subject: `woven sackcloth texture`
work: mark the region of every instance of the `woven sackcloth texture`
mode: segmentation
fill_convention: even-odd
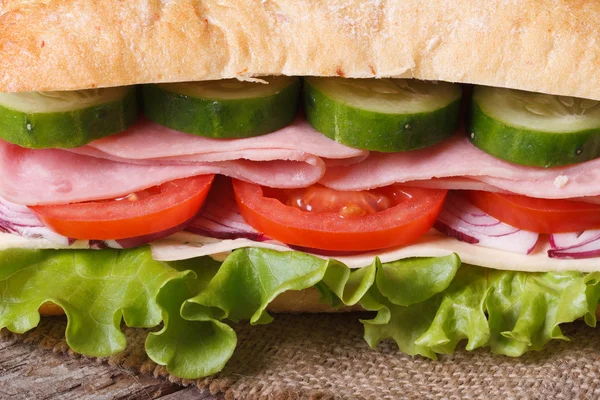
[[[393,343],[383,342],[377,350],[370,349],[362,339],[362,327],[356,314],[334,315],[316,315],[277,315],[275,322],[269,325],[251,327],[245,323],[235,325],[239,340],[237,349],[224,371],[213,377],[196,381],[182,381],[184,385],[194,384],[204,388],[209,387],[212,394],[223,393],[227,399],[395,399],[401,398],[434,399],[440,398],[453,399],[596,399],[600,398],[600,332],[578,321],[563,328],[571,338],[572,342],[556,341],[548,345],[543,352],[533,352],[516,359],[491,354],[485,350],[470,352],[461,350],[450,356],[443,356],[437,361],[410,357],[400,353]],[[146,357],[143,348],[146,330],[124,328],[128,341],[127,351],[110,358],[106,362],[141,372],[161,376],[168,375],[164,368],[156,365]],[[2,337],[32,343],[38,343],[41,347],[72,354],[64,340],[65,321],[61,318],[43,319],[38,328],[24,335],[13,335],[3,331]]]

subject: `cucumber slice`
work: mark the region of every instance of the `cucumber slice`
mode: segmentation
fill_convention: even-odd
[[[240,81],[235,79],[171,84],[145,85],[143,89],[143,103],[146,116],[155,122],[175,130],[192,134],[217,138],[241,138],[261,135],[275,131],[292,123],[297,113],[300,79],[295,77],[279,76],[260,78],[268,83]]]
[[[459,85],[441,82],[437,83],[414,80],[398,79],[365,79],[323,78],[305,78],[304,93],[304,103],[308,121],[317,130],[340,143],[356,148],[384,152],[408,151],[433,145],[452,135],[458,127],[460,109],[461,89]]]
[[[32,148],[71,148],[84,145],[92,141],[127,129],[137,119],[137,104],[135,87],[110,88],[57,92],[40,92],[0,93],[0,138],[23,147]]]
[[[547,168],[578,163],[600,157],[600,106],[599,101],[527,92],[517,90],[479,86],[474,88],[470,120],[469,136],[472,143],[482,150],[494,156],[516,164]]]

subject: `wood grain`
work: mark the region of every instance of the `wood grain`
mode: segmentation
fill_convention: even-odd
[[[138,376],[127,370],[94,360],[83,358],[76,358],[40,349],[38,345],[9,340],[0,342],[0,399],[28,400],[33,399],[53,399],[76,400],[82,399],[99,400],[151,399],[174,400],[198,399],[203,400],[217,400],[221,397],[215,397],[195,387],[182,387],[163,379],[145,375]]]

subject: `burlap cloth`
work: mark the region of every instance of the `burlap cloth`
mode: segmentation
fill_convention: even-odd
[[[472,352],[458,351],[454,355],[440,357],[440,361],[432,361],[418,357],[414,358],[401,354],[393,343],[382,343],[377,350],[370,349],[362,339],[362,328],[355,315],[278,315],[271,325],[251,327],[246,324],[235,325],[239,341],[235,354],[224,371],[214,377],[193,382],[185,381],[180,383],[209,387],[213,394],[222,393],[229,399],[303,399],[307,398],[324,399],[334,398],[353,399],[443,398],[520,399],[600,399],[600,332],[579,322],[567,326],[564,330],[574,340],[570,342],[554,341],[542,352],[533,352],[517,359],[494,355],[485,350]],[[142,330],[124,329],[128,339],[128,349],[121,354],[110,358],[106,362],[161,377],[168,375],[163,367],[157,366],[144,355],[143,344],[146,333]],[[38,329],[17,338],[59,352],[70,352],[64,341],[65,321],[61,318],[43,319]]]

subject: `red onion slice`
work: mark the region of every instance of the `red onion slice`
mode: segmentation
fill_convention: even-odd
[[[550,244],[552,249],[557,249],[561,250],[573,248],[581,246],[593,241],[600,239],[600,230],[589,230],[581,232],[574,232],[566,233],[550,234],[549,236]]]
[[[230,180],[223,177],[217,177],[213,183],[213,187],[206,201],[205,206],[197,218],[193,220],[186,230],[191,233],[221,239],[231,239],[244,238],[256,241],[265,241],[271,239],[257,231],[245,222],[239,211],[234,195]]]
[[[503,223],[486,214],[483,215],[466,211],[462,211],[454,206],[453,204],[444,205],[444,212],[448,217],[448,219],[455,220],[457,225],[463,226],[467,229],[473,229],[484,233],[489,236],[502,236],[514,233],[519,230],[519,229]],[[475,211],[471,209],[468,211]]]
[[[156,240],[162,239],[173,234],[181,231],[187,228],[191,222],[195,217],[181,224],[165,230],[158,232],[131,238],[122,239],[111,241],[104,241],[107,246],[113,248],[121,248],[125,249],[137,247],[147,244]]]
[[[551,234],[549,238],[551,248],[547,251],[550,258],[557,258],[576,259],[600,257],[600,230],[589,230],[584,232],[567,233]]]
[[[550,258],[575,259],[589,258],[600,257],[600,238],[597,239],[588,242],[580,246],[573,247],[565,249],[549,249],[547,253]]]
[[[61,246],[69,246],[69,239],[56,233],[44,226],[28,207],[10,202],[0,196],[0,232],[3,232],[17,235],[28,238],[37,239],[45,239]]]
[[[501,222],[490,216],[469,202],[465,197],[458,193],[449,192],[444,208],[438,217],[434,227],[446,235],[471,244],[522,254],[530,254],[534,249],[539,237],[538,233],[521,230]]]
[[[466,200],[464,202],[458,201],[446,202],[445,207],[448,211],[462,219],[467,223],[478,226],[493,226],[501,224],[498,220],[490,216]],[[452,192],[452,198],[456,197]]]

